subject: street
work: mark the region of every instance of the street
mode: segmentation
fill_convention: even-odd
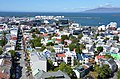
[[[27,75],[26,77],[26,71],[25,66],[24,55],[25,57],[24,51],[20,50],[22,51],[19,51],[21,55],[20,64],[20,65],[22,68],[22,75],[20,79],[28,79]]]

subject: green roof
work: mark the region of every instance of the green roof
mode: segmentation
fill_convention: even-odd
[[[120,60],[120,55],[118,54],[111,54],[112,57],[117,59]]]
[[[49,40],[46,42],[50,43],[48,42],[53,42],[53,40]]]

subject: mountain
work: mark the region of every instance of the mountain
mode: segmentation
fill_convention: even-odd
[[[97,8],[84,11],[86,13],[120,13],[120,8],[112,8],[114,7],[110,8],[100,7],[101,8]]]

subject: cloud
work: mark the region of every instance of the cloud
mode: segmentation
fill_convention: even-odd
[[[106,3],[103,5],[99,5],[99,7],[103,7],[108,8],[115,7],[110,3]]]

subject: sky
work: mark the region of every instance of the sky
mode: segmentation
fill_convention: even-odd
[[[86,10],[95,8],[100,7],[104,7],[102,6],[109,7],[120,7],[120,0],[0,0],[0,11],[9,11],[13,12],[11,11],[16,12],[80,12]]]

